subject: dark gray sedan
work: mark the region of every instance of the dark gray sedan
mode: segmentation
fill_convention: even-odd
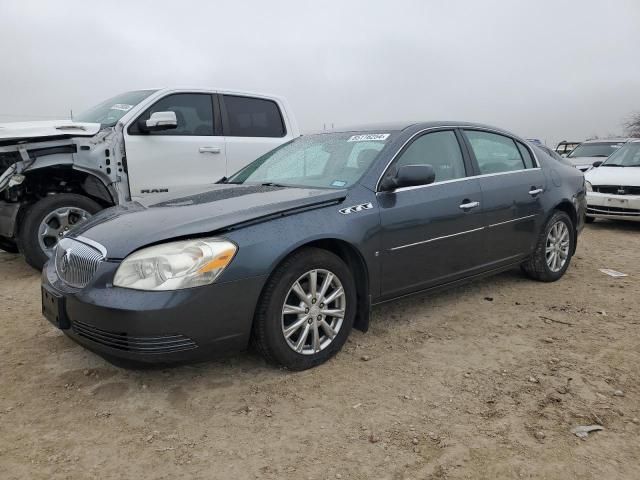
[[[326,361],[341,348],[353,327],[367,331],[370,306],[410,294],[450,287],[518,266],[534,280],[555,281],[567,271],[585,215],[585,182],[582,174],[508,132],[482,125],[454,122],[378,126],[300,137],[266,154],[236,174],[205,191],[187,195],[170,192],[171,197],[146,204],[136,202],[103,211],[63,239],[43,272],[43,315],[74,340],[108,358],[160,363],[198,359],[245,348],[252,342],[269,361],[292,369],[306,369]]]

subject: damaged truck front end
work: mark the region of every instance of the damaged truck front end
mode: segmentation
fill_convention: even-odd
[[[65,121],[10,124],[0,125],[0,249],[12,252],[21,251],[30,265],[40,269],[50,256],[58,240],[72,227],[101,209],[127,200],[129,196],[125,159],[120,125],[104,128],[98,123],[76,123]]]

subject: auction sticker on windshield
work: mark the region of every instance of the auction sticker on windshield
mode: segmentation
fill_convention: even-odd
[[[383,141],[387,139],[390,135],[388,132],[383,134],[364,134],[351,136],[347,141],[349,142],[372,141]]]

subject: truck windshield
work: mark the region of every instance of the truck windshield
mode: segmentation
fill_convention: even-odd
[[[124,93],[111,98],[97,105],[74,117],[73,120],[79,122],[100,123],[102,127],[112,127],[132,108],[156,91],[157,90],[139,90]]]
[[[339,189],[348,187],[357,182],[373,163],[382,149],[393,137],[392,132],[350,132],[302,136],[262,156],[228,179],[226,183],[239,183],[289,186]]]

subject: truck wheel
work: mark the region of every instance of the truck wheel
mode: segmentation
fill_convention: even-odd
[[[18,245],[25,258],[26,262],[34,268],[40,270],[51,256],[54,248],[60,238],[64,237],[72,227],[81,223],[103,208],[97,203],[83,195],[65,193],[47,196],[29,207],[22,220],[18,240]]]
[[[14,254],[19,252],[19,251],[15,242],[9,239],[2,237],[0,237],[0,250],[2,250],[8,253],[12,253]]]

